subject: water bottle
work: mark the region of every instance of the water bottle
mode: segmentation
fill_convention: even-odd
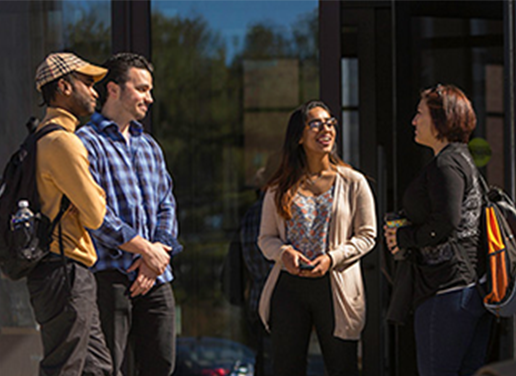
[[[14,245],[18,251],[22,251],[30,246],[31,241],[34,237],[34,215],[29,208],[29,202],[26,200],[20,200],[18,203],[18,209],[16,213],[12,216],[11,223],[11,229],[13,232]]]
[[[33,220],[34,215],[29,208],[29,202],[26,200],[20,200],[18,203],[18,210],[12,218],[12,223],[13,227],[21,226],[30,227],[31,223]]]

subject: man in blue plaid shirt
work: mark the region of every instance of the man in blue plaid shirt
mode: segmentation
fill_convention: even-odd
[[[154,139],[143,131],[140,121],[145,117],[152,102],[152,66],[143,56],[127,53],[113,55],[104,65],[110,71],[98,88],[102,112],[93,114],[90,122],[80,129],[77,134],[88,150],[92,176],[106,192],[107,213],[100,229],[91,232],[98,255],[98,261],[93,268],[97,282],[98,302],[102,326],[114,363],[114,375],[127,374],[128,368],[134,363],[140,376],[172,375],[175,359],[175,304],[171,284],[173,277],[169,261],[172,254],[179,251],[177,236],[176,204],[172,192],[172,181],[166,167],[162,151]],[[128,354],[134,354],[134,359],[129,359]]]

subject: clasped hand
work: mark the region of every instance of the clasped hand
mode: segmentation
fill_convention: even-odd
[[[169,246],[159,242],[155,242],[150,244],[150,251],[142,255],[143,259],[148,266],[152,271],[158,275],[163,274],[166,268],[170,261],[170,251],[173,249]]]
[[[384,225],[383,230],[384,228],[384,233],[386,244],[389,250],[393,255],[399,252],[399,246],[398,248],[396,233],[397,235],[397,227],[395,227],[391,228]]]
[[[325,254],[320,255],[313,260],[310,260],[300,252],[292,248],[289,248],[284,251],[281,257],[283,264],[289,273],[293,275],[297,275],[302,277],[315,278],[323,276],[327,273],[331,266],[331,259],[329,255]],[[301,262],[302,263],[313,266],[313,269],[300,269]]]
[[[152,250],[140,258],[136,259],[128,270],[129,273],[138,269],[138,274],[130,289],[131,297],[147,294],[154,285],[157,277],[163,273],[170,261],[170,257],[169,252],[171,251],[171,247],[158,242],[152,244]]]

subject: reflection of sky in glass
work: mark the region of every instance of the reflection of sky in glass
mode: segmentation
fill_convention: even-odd
[[[80,19],[83,13],[87,13],[91,11],[94,11],[96,19],[101,22],[105,25],[111,25],[111,13],[110,11],[111,7],[110,0],[67,0],[63,1],[62,0],[64,13],[65,14],[68,22],[73,23],[78,19]]]
[[[242,46],[247,29],[255,23],[263,23],[284,29],[288,33],[289,27],[299,21],[299,16],[309,13],[318,7],[318,0],[284,1],[255,0],[251,1],[245,0],[223,1],[197,1],[193,0],[183,1],[153,0],[151,6],[153,12],[159,12],[169,17],[191,18],[199,15],[203,17],[212,29],[220,34],[225,42],[227,50],[227,60],[229,61]]]

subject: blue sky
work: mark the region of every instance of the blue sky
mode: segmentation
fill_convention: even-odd
[[[169,17],[191,18],[199,15],[206,20],[210,28],[222,37],[226,45],[227,61],[231,61],[234,54],[242,47],[242,43],[249,26],[259,22],[274,25],[284,29],[284,33],[289,33],[292,25],[299,21],[299,16],[311,12],[318,7],[318,0],[232,0],[228,1],[212,0],[199,1],[195,0],[182,0],[178,1],[162,0],[151,0],[151,12],[159,12]],[[81,10],[95,9],[96,17],[107,25],[111,23],[110,1],[106,0],[64,0],[66,18],[71,21],[81,16]]]
[[[270,20],[279,23],[289,24],[295,21],[298,15],[312,10],[316,8],[318,3],[317,0],[288,1],[260,0],[235,0],[229,1],[209,0],[205,1],[187,0],[179,1],[155,0],[151,3],[152,11],[159,11],[169,16],[179,15],[183,17],[193,14],[202,14],[209,21],[210,25],[216,29],[230,28],[242,28],[250,22]]]
[[[254,1],[244,0],[222,1],[215,0],[207,1],[186,0],[180,1],[155,0],[151,2],[152,11],[162,13],[169,17],[176,17],[187,18],[200,15],[205,19],[213,30],[219,32],[226,42],[229,60],[244,38],[248,27],[252,24],[259,22],[265,22],[284,27],[288,30],[293,23],[298,21],[299,16],[312,11],[318,7],[318,0],[286,1],[278,1],[262,0]]]

